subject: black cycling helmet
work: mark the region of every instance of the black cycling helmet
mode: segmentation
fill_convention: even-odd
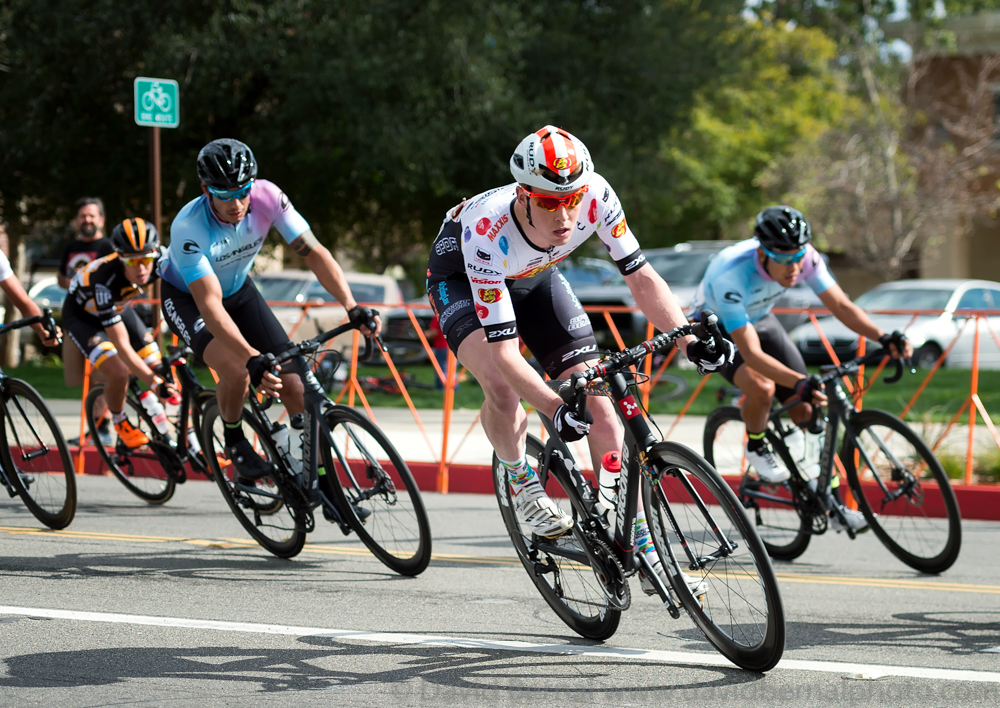
[[[800,249],[811,241],[811,228],[801,212],[793,208],[782,205],[767,207],[757,215],[754,228],[754,235],[764,248],[774,251],[792,251]]]
[[[158,250],[160,243],[159,235],[154,225],[140,218],[131,218],[123,221],[115,226],[111,233],[110,238],[114,250],[120,254],[137,254],[154,252]]]
[[[251,149],[243,142],[233,139],[217,139],[204,146],[199,153],[197,161],[197,175],[201,182],[216,189],[234,191],[242,188],[257,176],[257,164]]]

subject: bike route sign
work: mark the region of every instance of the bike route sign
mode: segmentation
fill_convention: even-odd
[[[175,128],[179,126],[179,96],[178,83],[174,80],[144,77],[136,77],[134,84],[135,114],[135,121],[139,126],[150,127]]]

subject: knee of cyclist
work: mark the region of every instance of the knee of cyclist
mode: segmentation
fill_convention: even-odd
[[[746,390],[747,395],[755,400],[770,401],[775,394],[776,388],[776,384],[769,379],[760,378],[754,380],[753,384],[747,392]]]

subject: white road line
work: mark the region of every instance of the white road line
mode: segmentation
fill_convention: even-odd
[[[611,658],[677,664],[732,667],[731,663],[721,655],[685,652],[506,641],[401,633],[392,633],[190,619],[5,606],[0,606],[0,614],[70,620],[264,634],[319,637],[363,641],[386,644],[454,647],[487,650],[521,651],[547,654]],[[842,674],[863,675],[866,679],[893,676],[949,681],[1000,683],[1000,673],[962,670],[798,660],[782,660],[776,668]]]

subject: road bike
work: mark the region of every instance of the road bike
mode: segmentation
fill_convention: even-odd
[[[271,365],[292,364],[289,370],[301,373],[305,391],[303,413],[290,417],[291,428],[301,431],[301,457],[298,445],[292,445],[287,427],[279,422],[271,422],[266,413],[274,399],[259,400],[253,392],[241,416],[245,432],[259,454],[271,464],[274,472],[264,480],[274,488],[239,480],[225,450],[222,420],[215,400],[206,407],[202,424],[209,466],[233,513],[250,535],[263,547],[276,556],[287,558],[297,555],[315,526],[314,510],[320,510],[325,519],[337,525],[346,536],[353,531],[380,561],[401,575],[415,576],[427,568],[431,555],[430,526],[420,492],[405,462],[382,431],[362,412],[330,401],[305,358],[320,356],[322,344],[356,327],[346,324],[293,346],[271,359]],[[366,336],[361,360],[369,358],[373,350],[372,339]],[[278,500],[284,502],[277,512],[269,515],[262,511]]]
[[[128,490],[150,504],[160,505],[172,498],[177,485],[186,482],[188,469],[210,478],[211,474],[201,450],[200,433],[203,412],[208,402],[214,399],[215,391],[202,386],[187,361],[193,352],[185,347],[170,347],[158,373],[168,382],[178,381],[180,402],[175,412],[167,416],[167,431],[161,431],[155,423],[153,417],[142,404],[140,398],[143,393],[135,376],[130,376],[125,408],[130,418],[149,439],[149,444],[130,449],[119,437],[108,447],[102,443],[96,428],[108,409],[104,403],[104,384],[97,384],[90,389],[84,406],[90,437],[105,465]]]
[[[874,409],[859,410],[845,391],[840,378],[857,373],[862,366],[883,361],[890,353],[884,348],[836,366],[822,367],[820,379],[829,401],[827,422],[817,424],[822,409],[816,405],[811,428],[825,427],[825,442],[820,454],[818,478],[810,481],[790,451],[785,439],[797,428],[781,415],[802,402],[797,398],[771,411],[765,436],[792,474],[788,481],[773,485],[760,480],[745,459],[746,430],[737,407],[727,406],[714,410],[707,419],[704,434],[705,457],[724,475],[740,477],[739,496],[754,520],[772,559],[792,560],[804,554],[813,536],[825,533],[829,527],[829,513],[837,503],[829,486],[839,481],[834,470],[841,466],[855,501],[875,535],[900,560],[922,573],[940,573],[952,566],[959,554],[961,543],[960,509],[944,469],[924,441],[901,419],[885,411]],[[892,384],[902,376],[902,361],[894,359],[896,372],[883,380]],[[846,528],[847,535],[853,539],[856,532]]]
[[[560,440],[550,419],[540,414],[548,437],[545,443],[529,433],[526,453],[547,493],[571,513],[574,523],[569,532],[555,539],[536,536],[516,515],[505,468],[493,455],[494,486],[503,519],[523,566],[546,602],[571,629],[588,639],[605,640],[617,630],[622,612],[632,604],[627,579],[641,570],[674,620],[679,617],[682,606],[712,645],[736,665],[755,672],[773,669],[782,655],[785,641],[785,618],[776,579],[762,543],[734,493],[703,458],[682,444],[657,439],[634,390],[644,377],[629,369],[649,354],[671,347],[676,339],[692,334],[722,346],[715,316],[707,312],[702,317],[709,327],[696,323],[679,327],[620,353],[610,354],[587,371],[572,374],[568,382],[548,382],[582,420],[588,394],[610,396],[626,433],[616,508],[604,513],[593,483],[585,479],[566,444]],[[651,535],[671,588],[665,587],[644,553],[635,552],[635,525],[640,489]],[[687,585],[683,573],[704,581],[705,594],[699,603]]]
[[[9,377],[0,369],[0,404],[3,408],[2,423],[4,444],[0,450],[0,481],[12,497],[19,495],[27,508],[39,521],[52,529],[66,528],[74,518],[77,500],[74,469],[67,444],[53,414],[37,391],[25,381]],[[41,315],[18,320],[0,328],[0,335],[41,322],[50,336],[56,332],[56,325],[47,307]]]

